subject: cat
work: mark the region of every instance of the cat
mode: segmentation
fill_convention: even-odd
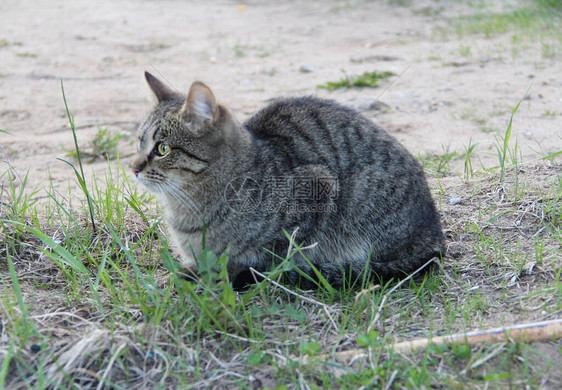
[[[310,97],[277,99],[241,124],[225,106],[218,104],[210,88],[198,81],[193,83],[186,98],[149,73],[145,72],[146,81],[158,100],[158,104],[139,128],[138,155],[131,165],[133,173],[147,189],[159,195],[164,207],[168,230],[181,255],[181,266],[196,271],[205,228],[206,247],[219,254],[230,248],[227,269],[231,280],[238,286],[248,282],[248,270],[268,271],[287,257],[289,242],[285,232],[294,234],[294,244],[310,246],[290,259],[301,272],[295,269],[287,273],[289,282],[312,288],[318,284],[317,270],[333,287],[349,286],[360,280],[401,278],[412,273],[434,257],[440,257],[443,250],[443,236],[439,217],[420,164],[396,139],[359,113],[333,101]]]

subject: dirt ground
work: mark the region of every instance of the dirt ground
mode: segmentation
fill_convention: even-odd
[[[541,55],[541,46],[528,41],[516,45],[510,33],[488,38],[478,34],[459,36],[450,19],[475,11],[463,2],[414,1],[410,6],[398,6],[385,1],[250,1],[243,4],[232,1],[61,1],[3,0],[0,5],[0,127],[12,135],[2,135],[1,144],[9,161],[20,172],[30,171],[30,188],[47,184],[50,171],[56,185],[67,185],[72,173],[69,167],[55,158],[67,155],[63,148],[72,148],[72,138],[65,112],[60,84],[63,79],[69,107],[75,118],[79,143],[86,147],[97,132],[97,126],[132,134],[120,140],[121,158],[126,161],[133,154],[136,126],[153,106],[153,98],[143,79],[144,69],[161,76],[179,91],[186,91],[192,81],[200,79],[212,87],[219,101],[229,106],[243,120],[276,96],[316,95],[331,98],[363,110],[379,99],[389,108],[364,112],[402,141],[416,155],[442,155],[445,151],[463,153],[467,145],[480,142],[474,154],[488,165],[497,164],[494,136],[505,132],[511,111],[529,88],[529,95],[516,113],[512,137],[517,139],[525,161],[562,149],[560,117],[562,110],[562,69],[556,57]],[[326,91],[316,85],[342,78],[342,70],[352,75],[374,70],[389,70],[399,75],[377,88]],[[108,165],[101,159],[90,166],[102,176]],[[461,171],[463,159],[452,162]]]

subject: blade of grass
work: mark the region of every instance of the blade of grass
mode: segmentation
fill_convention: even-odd
[[[529,92],[528,88],[524,95],[517,104],[513,110],[510,117],[509,123],[503,138],[503,147],[500,149],[498,146],[498,156],[500,164],[501,169],[500,174],[500,183],[503,183],[505,172],[505,161],[507,156],[508,150],[509,141],[511,136],[513,119],[515,114],[517,111],[520,105],[523,101]]]
[[[18,225],[24,227],[46,245],[52,249],[59,257],[55,257],[52,252],[45,250],[43,252],[54,261],[63,263],[75,270],[83,274],[88,274],[89,272],[82,262],[64,248],[42,232],[37,229],[17,221],[2,221],[4,222]]]
[[[69,122],[73,136],[77,159],[79,164],[80,174],[73,165],[67,161],[60,159],[59,160],[63,161],[73,167],[82,189],[87,198],[88,205],[91,219],[92,228],[95,233],[96,231],[96,227],[95,222],[93,200],[87,188],[81,158],[81,156],[77,140],[76,131],[73,117],[70,113],[67,102],[64,88],[63,81],[61,78],[61,88],[66,112]]]
[[[136,275],[140,280],[144,288],[149,295],[152,301],[156,303],[157,301],[153,290],[154,288],[148,284],[146,278],[139,268],[135,260],[132,256],[129,249],[125,246],[118,236],[115,230],[108,221],[105,225],[109,231],[115,241],[123,251],[127,259],[132,266],[134,270]]]
[[[0,370],[0,387],[1,389],[5,388],[4,385],[12,357],[14,346],[14,342],[15,341],[11,340],[9,346],[8,346],[6,354],[2,363],[2,366]]]
[[[21,313],[24,322],[27,322],[27,310],[24,303],[22,293],[12,260],[10,255],[7,250],[7,260],[10,277],[12,284]]]

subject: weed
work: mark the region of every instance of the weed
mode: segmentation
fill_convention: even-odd
[[[556,34],[560,29],[558,22],[562,9],[559,2],[555,0],[528,0],[523,2],[511,10],[505,12],[493,13],[486,9],[469,16],[460,18],[456,27],[457,32],[461,37],[465,34],[481,33],[487,37],[513,30],[518,30],[524,33],[545,32],[548,34]]]
[[[66,113],[70,124],[74,142],[75,148],[75,153],[79,164],[80,172],[77,171],[73,164],[67,161],[60,159],[64,162],[73,168],[77,179],[83,192],[86,197],[90,214],[91,220],[90,220],[94,233],[96,230],[94,211],[93,200],[89,191],[87,187],[82,163],[82,156],[78,145],[75,126],[73,117],[70,113],[66,99],[63,83],[61,79],[61,89],[65,106]]]
[[[412,0],[388,0],[388,3],[393,5],[404,6],[408,6],[412,4]]]
[[[10,227],[11,231],[7,236],[6,243],[9,246],[11,253],[16,253],[16,251],[21,250],[21,244],[23,240],[24,230],[24,223],[33,213],[33,207],[37,201],[34,198],[38,191],[36,190],[29,192],[27,188],[28,178],[28,172],[20,181],[18,186],[15,181],[20,178],[9,168],[2,176],[7,176],[9,185],[7,189],[6,197],[2,197],[1,209],[2,213],[8,220],[16,222],[16,224]],[[5,232],[7,228],[1,220],[0,223]]]
[[[485,126],[487,122],[487,118],[481,115],[476,112],[475,108],[465,107],[462,111],[460,115],[461,120],[462,119],[469,120],[480,127],[481,127]]]
[[[557,47],[552,44],[550,44],[545,42],[541,42],[541,51],[542,57],[547,58],[555,58],[557,54]]]
[[[500,183],[503,183],[505,172],[508,153],[510,153],[511,161],[512,165],[516,166],[518,161],[521,161],[521,159],[518,160],[518,152],[517,141],[513,151],[509,151],[509,143],[511,136],[513,118],[519,107],[522,101],[524,100],[528,93],[528,90],[524,96],[517,104],[513,110],[511,114],[509,122],[505,132],[503,136],[496,136],[496,148],[498,157],[499,165],[501,169],[500,174]]]
[[[361,75],[349,75],[343,70],[344,77],[338,81],[332,82],[334,81],[325,82],[327,83],[319,85],[316,87],[325,89],[332,90],[344,88],[363,87],[370,87],[374,88],[378,87],[377,81],[383,80],[395,75],[395,73],[388,71],[384,71],[380,72],[378,71],[366,72]]]
[[[20,52],[22,53],[17,53],[18,58],[19,57],[32,58],[37,58],[37,55],[33,53],[27,52]]]
[[[118,152],[119,140],[126,135],[123,133],[112,133],[106,128],[102,128],[98,127],[98,131],[89,146],[88,150],[87,150],[65,149],[67,156],[72,158],[89,159],[91,162],[99,158],[114,160],[118,157]]]
[[[414,12],[412,13],[422,15],[428,17],[436,17],[440,15],[444,11],[445,7],[441,6],[438,7],[426,6],[420,9],[416,9],[412,11]]]
[[[468,182],[474,175],[474,173],[472,161],[472,155],[475,149],[478,145],[479,144],[478,142],[473,144],[472,141],[472,137],[469,141],[469,145],[465,147],[465,151],[464,155],[465,159],[464,166],[464,176],[465,182]]]
[[[459,49],[459,54],[464,57],[470,56],[471,54],[471,47],[467,45],[461,45]]]
[[[442,146],[443,152],[441,155],[433,154],[418,157],[424,169],[428,175],[436,177],[441,177],[445,175],[449,172],[449,165],[452,160],[458,157],[457,152],[453,151],[449,151],[449,147],[446,148]]]
[[[236,57],[244,57],[246,56],[246,52],[243,46],[239,44],[236,44],[234,47],[234,52]]]
[[[241,43],[239,42],[234,45],[233,49],[235,57],[241,57],[239,58],[245,57],[251,54],[255,55],[256,57],[263,58],[271,56],[274,53],[280,49],[277,45],[269,46],[254,45],[246,43]]]
[[[357,8],[357,4],[353,2],[347,1],[345,1],[345,2],[341,4],[337,4],[333,6],[329,9],[329,12],[334,13],[338,13],[355,9]]]
[[[498,131],[495,127],[487,126],[482,126],[480,130],[484,133],[488,133],[486,134],[493,133],[498,133]]]

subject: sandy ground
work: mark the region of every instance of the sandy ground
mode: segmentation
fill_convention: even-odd
[[[12,133],[0,135],[0,144],[12,165],[20,172],[30,171],[30,187],[47,185],[50,171],[55,185],[67,184],[73,172],[56,157],[66,157],[63,148],[72,148],[72,137],[65,113],[60,84],[63,78],[68,103],[78,128],[79,143],[85,147],[97,133],[97,126],[108,127],[111,131],[132,133],[120,141],[122,159],[127,161],[134,152],[136,127],[153,105],[153,98],[143,79],[144,69],[161,76],[177,89],[185,92],[193,80],[202,80],[213,88],[219,101],[229,106],[243,120],[273,97],[317,94],[363,109],[378,99],[391,108],[383,111],[368,110],[364,113],[397,137],[416,155],[443,154],[444,150],[462,152],[469,143],[481,142],[475,152],[489,166],[498,163],[493,143],[497,131],[504,132],[512,109],[530,87],[530,93],[516,114],[513,131],[526,161],[562,149],[560,118],[562,110],[562,68],[556,58],[542,55],[540,44],[531,41],[515,44],[509,32],[489,39],[478,34],[459,37],[449,19],[475,11],[460,2],[415,1],[408,7],[389,5],[387,1],[248,1],[243,5],[233,1],[165,1],[143,0],[49,1],[3,0],[0,4],[0,128]],[[390,70],[400,75],[378,87],[330,92],[316,85],[341,78],[343,68],[349,75],[375,70]],[[100,159],[85,170],[103,174],[108,165]],[[463,159],[453,162],[460,171]],[[300,71],[304,63],[312,72]]]

